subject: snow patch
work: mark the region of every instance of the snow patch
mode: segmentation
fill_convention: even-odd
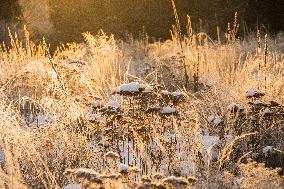
[[[0,161],[4,161],[4,152],[2,148],[0,148]]]
[[[202,135],[200,136],[202,147],[203,145],[203,156],[206,161],[208,160],[208,157],[211,157],[211,160],[215,160],[218,159],[218,154],[216,150],[213,148],[220,143],[220,140],[218,136]]]
[[[103,106],[103,104],[100,100],[96,100],[92,106],[94,108],[99,108]]]
[[[119,103],[117,101],[113,100],[109,101],[106,105],[106,107],[119,108],[121,107]]]
[[[255,90],[251,88],[251,89],[248,90],[246,94],[247,98],[258,97],[264,96],[265,94],[265,93],[258,91]]]
[[[216,127],[217,126],[221,123],[223,122],[223,121],[220,116],[216,116],[212,115],[207,118],[207,119],[209,123],[213,123]]]
[[[35,115],[30,114],[29,117],[25,117],[24,115],[25,120],[34,120],[30,123],[32,127],[44,128],[45,127],[49,124],[53,124],[57,122],[56,121],[54,117],[52,115],[48,114],[44,114],[44,112],[40,112],[38,116],[37,114],[34,118],[33,116]]]
[[[222,121],[222,119],[218,116],[216,116],[213,122],[215,125],[219,125]]]
[[[231,104],[227,106],[227,110],[229,111],[233,111],[244,110],[244,109],[240,104],[236,103],[231,103]]]
[[[161,93],[164,95],[170,95],[171,93],[170,92],[166,90],[162,90]]]
[[[174,108],[168,107],[164,107],[159,111],[163,114],[172,114],[177,113],[177,110]]]
[[[128,165],[124,164],[120,163],[122,164],[119,164],[119,168],[118,168],[120,173],[128,173],[129,167]]]
[[[64,189],[83,189],[82,185],[80,184],[69,184],[65,186]]]
[[[114,94],[114,93],[118,93],[127,92],[134,93],[139,92],[145,89],[146,86],[145,85],[134,82],[130,82],[132,83],[123,84],[115,88],[113,88],[111,92]]]
[[[148,85],[147,85],[144,90],[146,92],[152,92],[154,90],[152,86]]]
[[[273,152],[273,147],[271,146],[267,146],[263,148],[262,151],[265,155],[265,157],[266,157]]]
[[[88,120],[92,122],[99,121],[103,120],[102,119],[102,116],[99,114],[88,114]]]
[[[212,123],[214,121],[215,117],[216,116],[210,115],[207,119],[209,123]]]
[[[184,94],[182,92],[176,91],[177,92],[172,92],[172,95],[176,97],[182,96]]]
[[[179,91],[171,92],[170,92],[166,90],[162,90],[161,93],[165,96],[170,96],[178,98],[184,95],[183,94],[183,93]]]
[[[258,105],[263,104],[260,100],[256,100],[255,102],[254,100],[254,105]]]
[[[255,97],[253,96],[257,93],[256,92],[255,90],[251,88],[252,89],[248,89],[247,93],[247,97]]]
[[[231,142],[234,138],[234,136],[230,134],[225,136],[225,140],[227,143]]]
[[[263,111],[263,115],[268,116],[273,114],[273,112],[268,108],[267,108]]]
[[[201,136],[201,142],[205,149],[208,149],[209,147],[217,145],[220,141],[219,137],[218,136],[202,135]]]

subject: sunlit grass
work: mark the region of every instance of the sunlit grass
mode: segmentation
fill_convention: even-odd
[[[235,186],[249,187],[248,183],[257,188],[258,184],[250,181],[262,177],[259,172],[270,172],[261,165],[255,167],[255,175],[246,175],[252,164],[243,165],[241,159],[251,158],[255,161],[266,162],[268,151],[263,149],[274,149],[275,162],[280,161],[283,148],[283,115],[284,91],[284,62],[281,41],[276,45],[271,37],[260,41],[260,49],[256,50],[258,46],[256,38],[252,37],[248,40],[241,41],[234,36],[229,37],[225,44],[214,42],[204,33],[192,34],[183,37],[176,26],[172,32],[172,39],[164,42],[148,43],[147,38],[140,40],[119,41],[113,36],[101,32],[96,35],[84,32],[85,43],[72,43],[59,46],[52,57],[45,40],[35,45],[29,38],[29,33],[25,30],[25,39],[21,40],[10,34],[11,46],[0,49],[0,113],[0,154],[4,154],[0,161],[0,188],[61,188],[71,183],[75,183],[96,188],[101,186],[121,188],[126,186],[133,188],[151,183],[157,186],[169,188],[187,188],[194,184],[198,189],[212,186],[228,188]],[[281,186],[282,179],[273,170],[271,178],[276,187]],[[246,93],[250,88],[265,93],[265,97],[250,96]],[[118,86],[126,83],[127,90],[121,91]],[[243,172],[243,182],[233,182],[241,176]],[[185,75],[185,68],[189,77],[187,86]],[[227,106],[234,102],[241,106]],[[258,158],[249,154],[259,154]],[[139,85],[139,90],[133,90]]]

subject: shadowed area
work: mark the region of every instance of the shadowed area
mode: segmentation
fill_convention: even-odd
[[[123,0],[111,1],[105,0],[101,1],[89,0],[65,0],[61,1],[51,0],[44,0],[40,1],[32,0],[19,0],[15,1],[11,0],[6,1],[2,0],[0,17],[2,34],[1,39],[5,39],[7,31],[3,31],[8,26],[21,26],[24,24],[28,25],[29,30],[33,32],[34,39],[39,39],[44,35],[47,37],[49,42],[57,44],[61,42],[82,41],[81,33],[87,31],[92,33],[96,33],[101,29],[108,33],[112,33],[119,37],[125,38],[126,34],[130,34],[136,37],[142,36],[144,32],[157,39],[166,39],[170,38],[170,30],[175,21],[170,1],[164,0],[145,0],[141,1],[131,0]],[[268,0],[244,0],[240,1],[236,0],[225,1],[221,0],[204,0],[200,1],[194,0],[177,0],[176,5],[182,28],[182,32],[186,32],[187,15],[191,16],[192,25],[196,32],[207,32],[212,38],[217,38],[217,26],[221,32],[227,30],[227,23],[231,21],[236,11],[238,13],[241,35],[244,36],[252,31],[256,31],[257,26],[266,32],[272,33],[276,33],[284,29],[284,24],[284,2],[281,0],[276,0],[272,2]]]

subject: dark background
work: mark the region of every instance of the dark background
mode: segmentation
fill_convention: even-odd
[[[127,33],[131,33],[134,37],[138,37],[143,30],[156,39],[166,39],[170,37],[170,32],[171,26],[175,23],[171,4],[169,0],[75,0],[47,0],[49,7],[49,20],[52,24],[52,30],[43,32],[33,31],[34,40],[37,40],[44,35],[51,43],[55,44],[82,40],[81,33],[87,31],[93,33],[97,33],[101,28],[108,33],[113,33],[118,37],[124,38]],[[238,12],[239,17],[238,21],[240,25],[239,36],[241,37],[259,28],[264,32],[268,32],[272,35],[284,30],[284,0],[176,0],[177,10],[180,18],[183,31],[185,31],[186,21],[186,14],[191,16],[193,28],[195,32],[203,31],[209,33],[209,35],[216,39],[216,32],[218,25],[224,33],[226,30],[228,22],[233,22],[235,12]],[[7,41],[7,26],[13,31],[21,32],[23,25],[30,22],[23,15],[23,7],[31,10],[29,11],[37,11],[36,9],[28,7],[30,4],[20,3],[17,0],[0,0],[0,41]],[[28,1],[39,1],[37,0],[25,0]]]

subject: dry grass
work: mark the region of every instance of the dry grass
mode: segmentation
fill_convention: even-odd
[[[74,43],[59,47],[52,58],[44,41],[37,45],[29,40],[29,33],[25,31],[25,40],[21,41],[11,35],[11,47],[2,47],[0,51],[1,71],[0,78],[0,152],[4,153],[4,158],[0,159],[0,188],[61,188],[76,181],[87,188],[98,188],[103,186],[107,188],[139,187],[150,188],[251,188],[256,187],[255,179],[263,178],[263,169],[276,188],[281,188],[283,180],[275,171],[271,171],[261,166],[254,167],[251,176],[247,171],[254,163],[243,164],[249,158],[272,167],[283,166],[283,157],[284,145],[283,141],[284,101],[284,57],[281,42],[275,45],[273,39],[267,38],[266,44],[260,43],[261,50],[256,53],[257,40],[253,38],[247,41],[241,41],[237,39],[234,32],[227,44],[216,44],[204,33],[182,37],[178,31],[173,31],[172,40],[150,44],[146,40],[122,42],[101,32],[95,36],[88,33],[82,34],[87,42],[80,44]],[[114,87],[135,81],[141,84],[141,90],[134,92],[125,91],[111,92]],[[250,87],[265,93],[265,97],[256,97],[246,98],[246,92]],[[189,76],[189,80],[186,88],[184,73],[185,67]],[[233,102],[242,105],[244,109],[237,106],[226,107]],[[274,104],[271,100],[278,101],[278,105]],[[266,188],[266,182],[260,187]],[[156,173],[162,174],[158,178]],[[243,178],[239,183],[238,178]]]

